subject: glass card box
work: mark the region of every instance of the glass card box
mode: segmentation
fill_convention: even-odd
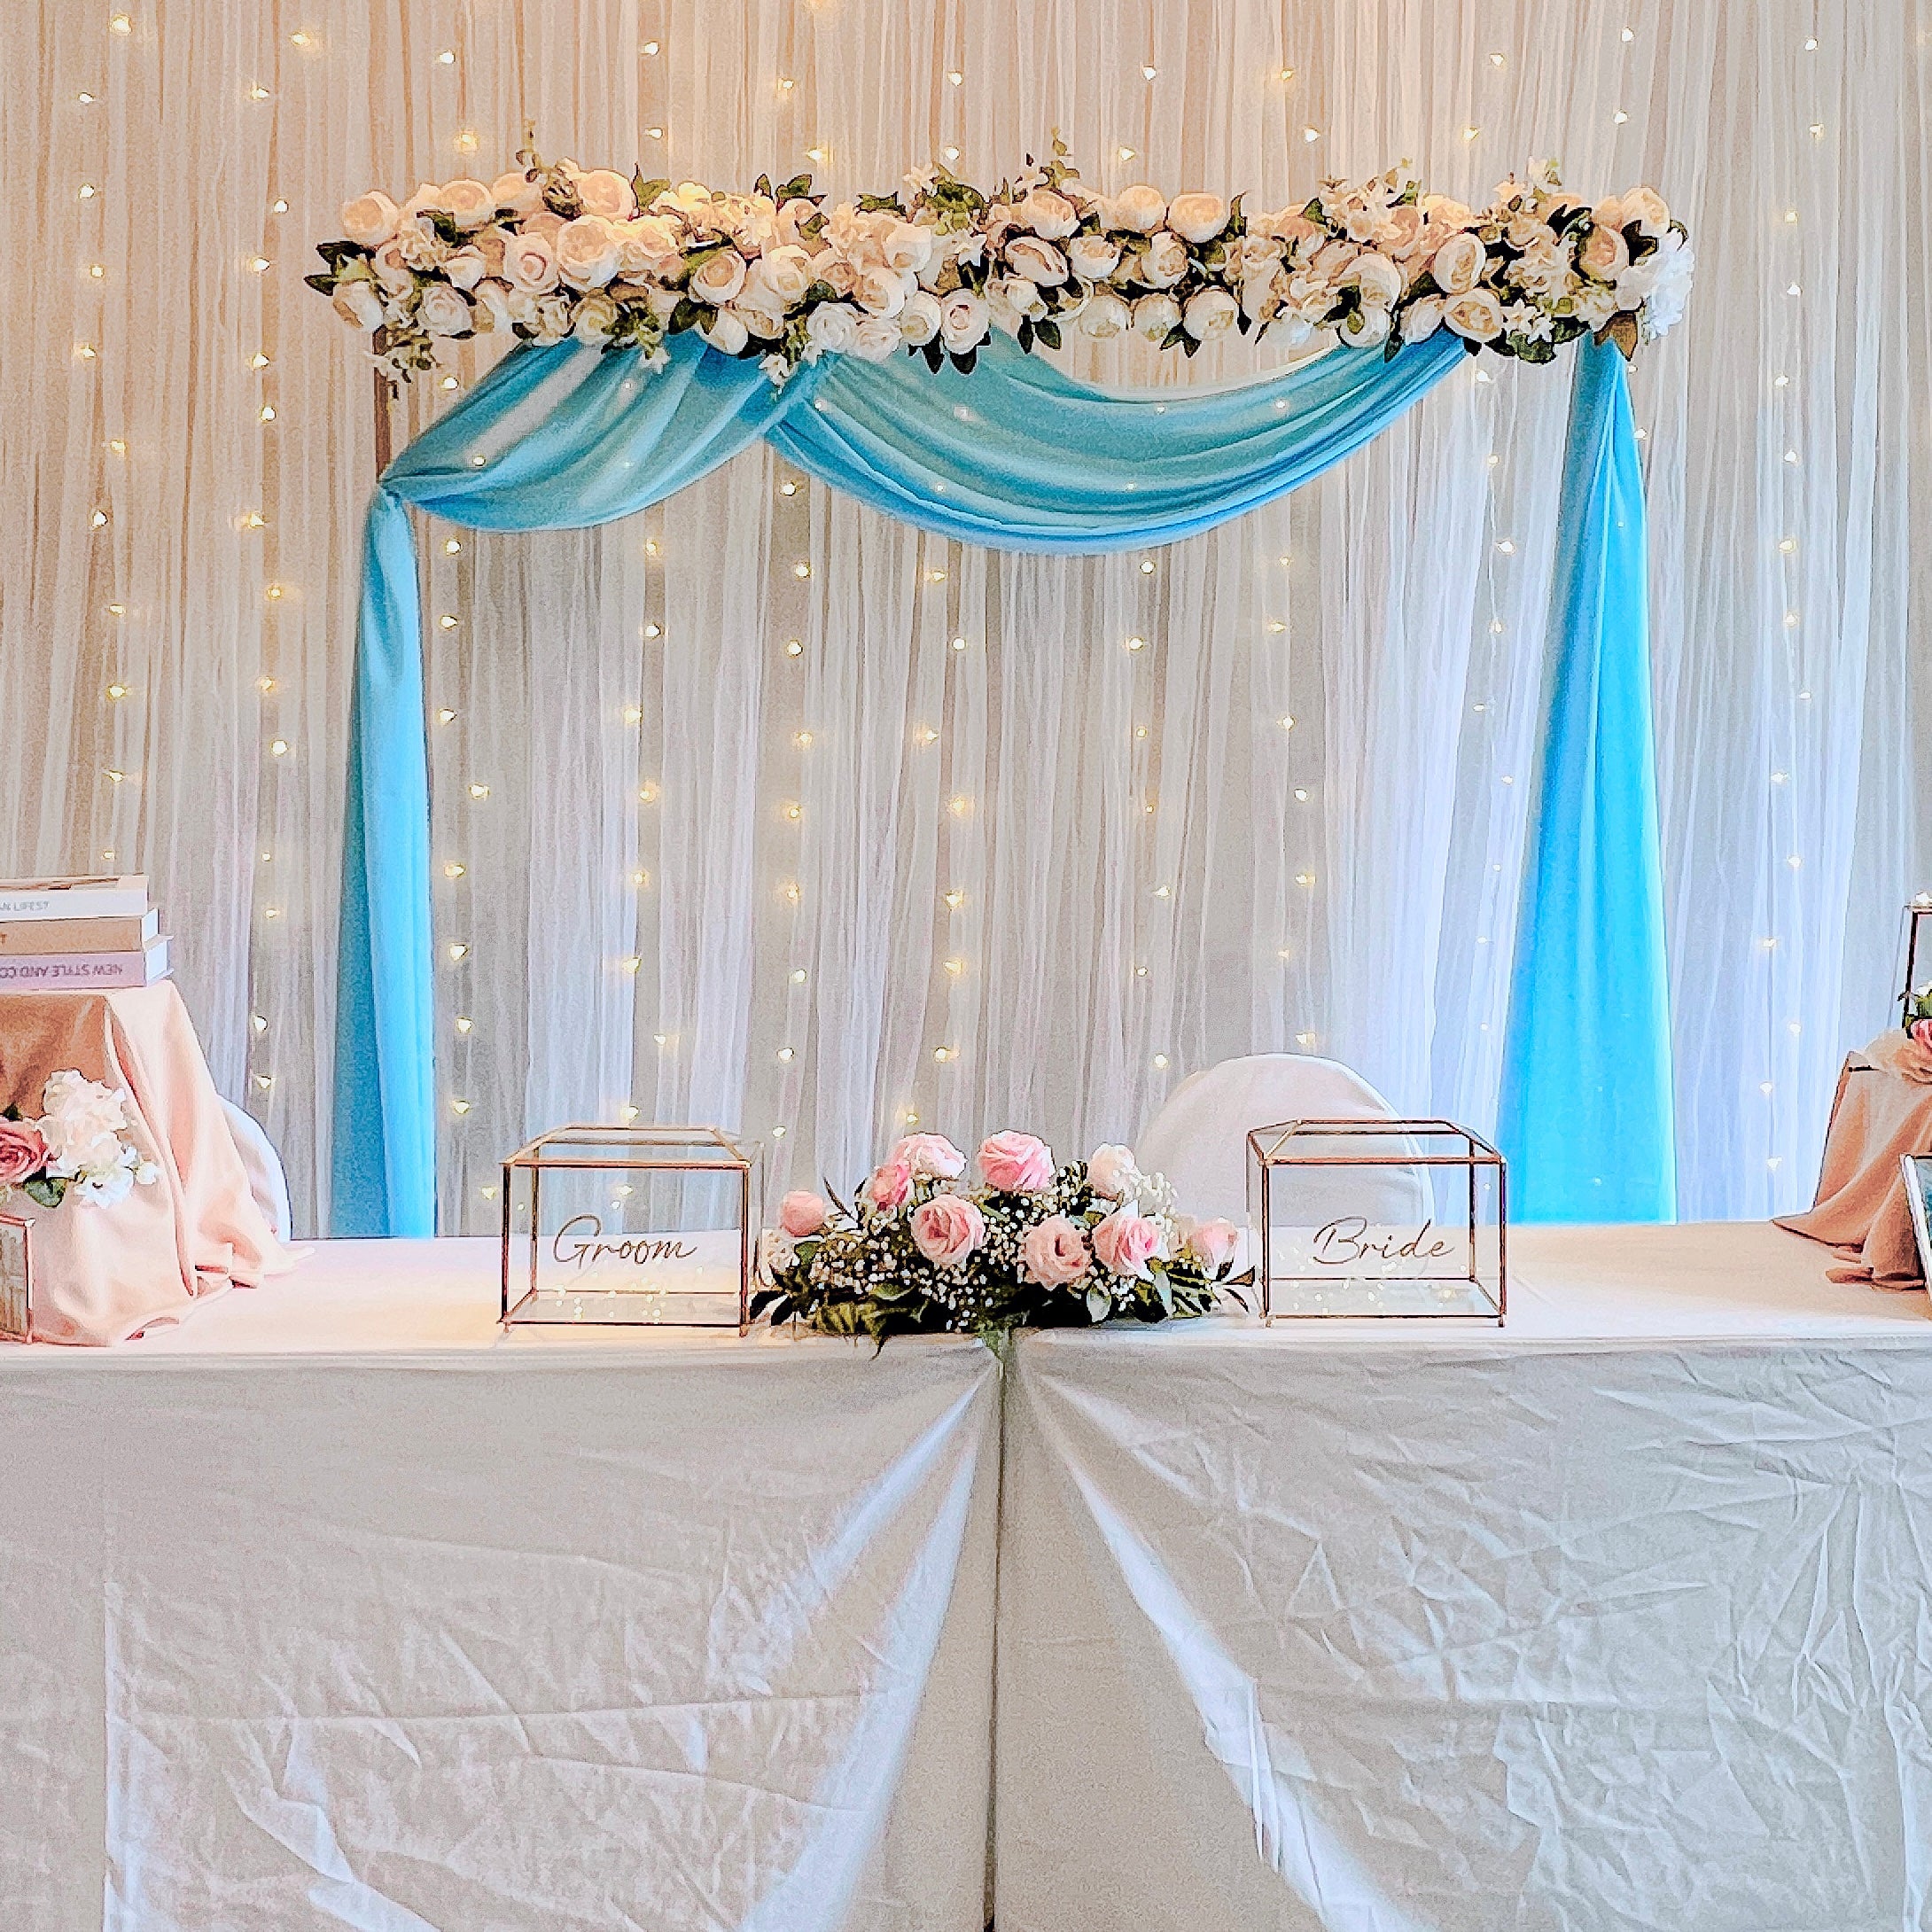
[[[32,1223],[24,1217],[0,1211],[0,1340],[30,1342],[33,1338],[33,1277]]]
[[[1914,994],[1932,981],[1932,892],[1918,892],[1907,905],[1903,915],[1905,962],[1903,984],[1900,997],[1909,1022],[1909,1009]]]
[[[1457,1317],[1503,1323],[1507,1305],[1506,1165],[1497,1150],[1472,1133],[1444,1119],[1302,1119],[1255,1129],[1248,1134],[1249,1244],[1264,1321],[1292,1317]]]
[[[731,1327],[748,1333],[753,1255],[761,1206],[760,1144],[707,1126],[578,1125],[541,1134],[502,1163],[502,1322],[507,1325]]]

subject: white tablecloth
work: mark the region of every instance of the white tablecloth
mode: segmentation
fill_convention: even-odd
[[[1768,1227],[1513,1232],[1510,1327],[1305,1322],[1269,1331],[1219,1320],[1169,1329],[1025,1337],[1009,1391],[999,1620],[996,1891],[999,1932],[1885,1932],[1932,1925],[1932,1327],[1925,1298],[1827,1282],[1827,1251]]]
[[[233,1295],[117,1352],[0,1348],[0,1927],[10,1932],[979,1932],[985,1879],[999,1383],[992,1356],[968,1341],[870,1347],[787,1336],[497,1333],[492,1244],[341,1243],[324,1248],[289,1281]]]

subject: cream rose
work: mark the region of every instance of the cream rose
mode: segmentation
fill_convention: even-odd
[[[786,245],[804,245],[806,239],[804,230],[820,212],[816,203],[803,198],[793,198],[783,202],[775,209],[775,224],[779,239]]]
[[[441,205],[455,219],[459,228],[467,230],[484,226],[494,218],[497,205],[492,189],[486,183],[463,176],[444,184],[440,190]]]
[[[450,253],[441,265],[443,274],[456,288],[467,291],[476,288],[487,273],[487,261],[481,250],[472,245],[466,245]]]
[[[479,283],[474,292],[477,305],[472,312],[474,325],[479,332],[489,332],[494,330],[509,330],[511,321],[510,307],[511,292],[507,284],[492,277]]]
[[[1445,301],[1441,297],[1421,297],[1404,309],[1398,331],[1404,343],[1415,343],[1426,339],[1439,330],[1443,323]]]
[[[1081,333],[1093,339],[1106,339],[1120,335],[1132,326],[1132,313],[1124,300],[1109,291],[1102,290],[1090,296],[1079,313],[1077,325]]]
[[[1578,255],[1578,266],[1601,281],[1615,282],[1629,267],[1629,249],[1625,238],[1616,228],[1598,224],[1592,228]]]
[[[1065,254],[1071,273],[1086,282],[1102,282],[1109,278],[1119,264],[1121,251],[1119,244],[1105,235],[1084,235],[1076,237],[1067,244]]]
[[[511,238],[504,247],[504,277],[513,290],[534,296],[547,293],[557,285],[558,268],[555,253],[547,239],[539,234],[523,233]]]
[[[985,299],[963,288],[945,297],[941,305],[940,333],[945,348],[955,354],[962,354],[975,348],[987,335],[988,310]]]
[[[747,272],[745,261],[733,249],[721,248],[699,261],[689,272],[687,286],[693,299],[721,307],[733,300],[743,288]]]
[[[573,183],[584,214],[601,217],[609,222],[627,221],[636,213],[636,202],[631,184],[622,175],[610,170],[593,170],[574,175]]]
[[[1158,190],[1148,184],[1136,184],[1128,188],[1105,207],[1108,227],[1149,235],[1159,228],[1166,214],[1167,204]]]
[[[1182,324],[1180,304],[1171,296],[1163,293],[1145,296],[1135,302],[1132,311],[1132,324],[1136,333],[1157,345],[1164,343],[1173,329]]]
[[[469,302],[459,290],[441,283],[434,283],[424,291],[419,308],[419,317],[425,328],[432,335],[442,337],[457,337],[472,332],[472,318]]]
[[[734,356],[747,346],[750,337],[745,323],[729,309],[721,309],[713,315],[707,324],[702,325],[699,331],[709,346],[723,354]]]
[[[941,1194],[922,1204],[910,1217],[913,1240],[927,1260],[938,1267],[959,1268],[985,1241],[985,1221],[978,1206],[956,1195]]]
[[[1473,235],[1460,231],[1448,237],[1437,249],[1430,261],[1430,271],[1442,294],[1451,297],[1463,296],[1475,289],[1485,265],[1486,254],[1481,241]]]
[[[904,305],[908,295],[907,280],[897,271],[881,265],[861,268],[855,273],[851,292],[853,300],[872,316],[889,319],[897,316]]]
[[[1182,324],[1188,334],[1197,341],[1208,341],[1226,335],[1234,330],[1240,309],[1234,297],[1225,289],[1215,287],[1198,292],[1188,300],[1183,311]]]
[[[363,278],[338,284],[332,296],[333,308],[346,323],[365,331],[371,331],[382,325],[384,319],[383,304],[372,284]]]
[[[374,249],[395,236],[400,212],[391,198],[377,191],[345,202],[339,212],[339,222],[345,237],[362,248]]]
[[[1178,236],[1165,229],[1153,236],[1145,253],[1137,265],[1135,278],[1145,286],[1157,289],[1171,288],[1186,276],[1189,265],[1186,246]]]
[[[1353,308],[1338,325],[1337,333],[1342,342],[1352,347],[1369,348],[1379,347],[1388,339],[1391,328],[1391,310],[1376,304]]]
[[[501,175],[491,183],[490,191],[495,207],[510,209],[518,214],[534,214],[543,206],[543,192],[541,180],[533,178],[522,170],[514,170]]]
[[[1393,304],[1403,292],[1404,278],[1400,270],[1393,261],[1381,253],[1370,252],[1359,256],[1350,272],[1366,304],[1385,308]]]
[[[556,236],[555,251],[559,274],[565,281],[580,289],[599,288],[613,278],[619,268],[619,238],[611,222],[599,216],[588,215],[566,222]]]
[[[884,362],[901,347],[902,341],[898,323],[894,318],[878,316],[869,316],[859,323],[854,334],[853,350],[861,360],[875,363]]]
[[[884,265],[898,272],[916,274],[928,265],[933,253],[933,236],[931,229],[908,222],[894,221],[887,227],[879,245]]]
[[[1019,275],[1039,286],[1056,286],[1067,281],[1069,262],[1062,251],[1049,241],[1024,234],[1010,237],[1005,249],[1008,263]]]
[[[1018,220],[1036,236],[1050,240],[1063,239],[1072,235],[1079,222],[1079,214],[1071,199],[1048,188],[1036,188],[1028,193],[1015,211]]]
[[[941,331],[941,311],[938,298],[923,290],[918,290],[908,297],[898,317],[898,326],[901,340],[910,347],[921,347],[933,340]]]
[[[804,298],[812,280],[810,257],[805,250],[792,244],[776,247],[753,263],[747,276],[747,289],[742,299],[782,313],[798,305]]]
[[[1630,191],[1622,198],[1620,210],[1623,218],[1618,226],[1627,227],[1634,223],[1646,237],[1660,238],[1670,226],[1669,210],[1663,199],[1651,188],[1640,186]]]
[[[1019,320],[1040,320],[1047,314],[1047,304],[1038,287],[1029,280],[1017,274],[994,279],[988,285],[988,297],[1003,325],[1017,328]]]
[[[1139,1173],[1134,1151],[1125,1144],[1109,1143],[1095,1149],[1087,1163],[1089,1185],[1096,1194],[1117,1200],[1124,1197]]]
[[[1190,192],[1176,197],[1167,210],[1167,225],[1185,241],[1202,245],[1218,237],[1227,226],[1229,217],[1229,204],[1219,196],[1204,192]]]
[[[1049,1288],[1064,1287],[1086,1274],[1092,1258],[1085,1238],[1079,1227],[1065,1216],[1055,1215],[1029,1228],[1020,1243],[1020,1261],[1024,1276],[1041,1286]]]
[[[860,313],[848,304],[822,302],[809,312],[806,323],[808,341],[822,353],[844,354],[854,346],[860,318]]]
[[[1374,237],[1377,246],[1398,261],[1406,261],[1422,245],[1424,234],[1424,218],[1419,207],[1413,204],[1401,204],[1391,209]]]
[[[661,216],[645,215],[614,224],[620,269],[627,274],[648,273],[664,277],[681,265],[682,253],[676,230],[672,222]]]
[[[1492,340],[1500,333],[1502,326],[1501,308],[1497,297],[1490,290],[1476,290],[1448,299],[1443,316],[1449,329],[1465,339],[1483,342]]]

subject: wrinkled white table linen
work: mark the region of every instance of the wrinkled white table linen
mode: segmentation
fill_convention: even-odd
[[[0,1917],[8,1932],[980,1932],[985,1871],[999,1384],[993,1358],[966,1340],[870,1347],[783,1335],[497,1332],[494,1243],[327,1243],[291,1278],[211,1304],[192,1324],[106,1352],[0,1347]]]
[[[1510,1326],[1310,1321],[1268,1330],[1220,1320],[1157,1330],[1026,1336],[1009,1383],[1001,1562],[995,1873],[999,1932],[1894,1932],[1932,1925],[1932,1326],[1925,1297],[1827,1282],[1828,1250],[1765,1226],[1513,1232]]]

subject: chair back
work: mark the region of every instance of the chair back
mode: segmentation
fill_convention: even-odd
[[[252,1196],[278,1240],[285,1243],[292,1238],[292,1208],[284,1169],[277,1149],[254,1118],[224,1097],[221,1103],[246,1174]]]

